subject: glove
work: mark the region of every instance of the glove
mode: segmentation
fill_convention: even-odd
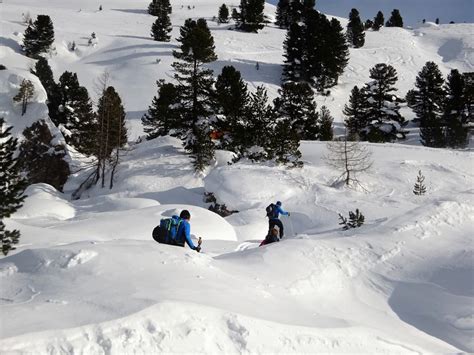
[[[202,247],[198,246],[194,248],[196,249],[195,250],[198,252],[200,252],[201,248]]]
[[[290,213],[288,213],[288,217],[290,217]]]

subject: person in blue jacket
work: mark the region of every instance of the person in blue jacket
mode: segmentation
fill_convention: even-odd
[[[269,222],[269,230],[268,234],[270,235],[275,225],[278,226],[279,230],[280,239],[283,238],[284,234],[284,228],[282,223],[279,217],[280,214],[288,216],[290,216],[290,213],[283,210],[281,206],[282,206],[282,202],[281,201],[277,201],[274,205],[273,211],[269,216],[268,214]]]
[[[179,217],[175,215],[171,217],[177,220],[178,226],[176,238],[178,243],[184,247],[185,241],[191,249],[200,252],[201,248],[199,245],[197,246],[194,245],[190,235],[190,229],[191,229],[189,221],[191,217],[189,210],[184,210],[180,213]]]

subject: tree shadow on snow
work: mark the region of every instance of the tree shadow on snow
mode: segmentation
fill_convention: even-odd
[[[11,49],[17,53],[22,54],[22,50],[20,45],[14,40],[9,38],[7,38],[0,36],[0,47],[7,47]]]
[[[158,52],[155,51],[151,52],[142,52],[134,53],[127,55],[110,59],[99,61],[88,62],[85,64],[92,64],[105,66],[121,64],[122,62],[126,62],[135,59],[146,57],[156,57],[169,56],[172,54],[169,52]]]
[[[175,48],[175,46],[170,44],[161,44],[157,43],[155,44],[140,44],[121,47],[114,48],[101,52],[104,53],[108,53],[121,51],[139,49],[160,49],[171,48]],[[171,51],[168,53],[171,54]]]
[[[148,14],[148,13],[147,9],[110,9],[113,11],[123,12],[127,13],[136,14]]]
[[[233,66],[240,71],[243,79],[249,82],[255,81],[280,86],[281,82],[282,68],[282,64],[272,63],[267,63],[258,61],[242,59],[236,59],[234,60],[218,60],[210,65],[216,74],[219,74],[224,66]],[[258,64],[258,71],[257,68],[257,62]]]

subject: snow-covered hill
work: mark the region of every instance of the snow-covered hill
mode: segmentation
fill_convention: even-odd
[[[453,353],[474,351],[474,198],[473,152],[394,144],[368,144],[374,159],[373,169],[361,177],[367,192],[331,186],[338,173],[324,164],[325,143],[302,142],[304,167],[299,170],[245,162],[227,166],[228,153],[218,151],[216,163],[202,176],[195,175],[179,141],[168,137],[131,145],[117,173],[117,182],[112,190],[95,188],[73,202],[69,194],[81,179],[81,172],[74,173],[61,194],[45,183],[29,186],[24,206],[6,224],[23,232],[18,250],[0,260],[0,353],[4,354],[245,353]],[[64,70],[75,71],[93,95],[93,81],[106,69],[124,101],[134,138],[141,134],[139,119],[156,93],[155,80],[171,77],[172,50],[177,43],[161,44],[149,39],[152,18],[145,11],[149,1],[103,0],[101,13],[96,0],[21,0],[13,1],[0,2],[0,62],[9,69],[0,73],[0,112],[14,128],[17,135],[34,120],[46,117],[45,93],[27,69],[34,63],[20,53],[21,13],[52,15],[56,33],[56,53],[49,59],[57,78]],[[351,51],[351,61],[341,81],[330,97],[317,99],[328,106],[340,125],[342,108],[353,85],[367,82],[369,68],[380,61],[394,65],[399,73],[399,88],[402,94],[412,87],[417,73],[428,59],[437,62],[445,75],[452,68],[472,72],[474,64],[473,24],[428,25],[412,30],[390,28],[368,34],[365,48]],[[231,31],[210,21],[219,59],[213,66],[216,71],[228,64],[236,65],[252,88],[264,83],[275,98],[281,73],[283,31],[270,25],[257,35]],[[203,237],[203,253],[155,243],[150,234],[161,218],[189,208],[193,238]],[[281,242],[258,248],[267,228],[264,206],[279,199],[292,216],[282,218],[287,234]],[[221,2],[213,0],[189,1],[173,1],[174,38],[186,17],[214,17]],[[23,77],[33,80],[37,93],[26,115],[21,117],[11,99]],[[214,192],[219,201],[240,212],[224,219],[208,211],[203,192]],[[358,208],[366,217],[364,226],[343,232],[337,216]],[[426,177],[427,195],[417,197],[411,192],[419,169]],[[91,31],[100,39],[95,47],[86,46]],[[74,40],[79,47],[74,53],[67,51],[67,43]],[[271,15],[275,8],[268,4],[267,12]]]

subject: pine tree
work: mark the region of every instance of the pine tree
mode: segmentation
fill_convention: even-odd
[[[179,127],[177,111],[173,108],[178,102],[177,100],[178,96],[177,87],[171,83],[167,83],[163,80],[157,81],[158,93],[153,99],[151,106],[149,106],[148,112],[143,116],[142,121],[144,128],[144,132],[147,133],[147,140],[150,140],[160,136],[165,136],[173,133],[173,130]]]
[[[290,11],[290,0],[279,0],[279,1],[277,5],[276,16],[276,20],[275,24],[281,28],[288,28],[291,22]]]
[[[125,123],[126,114],[120,97],[112,86],[108,86],[103,92],[98,102],[97,113],[98,120],[97,131],[97,143],[95,147],[96,165],[95,182],[101,179],[101,186],[105,188],[105,179],[107,164],[110,161],[112,168],[110,188],[112,188],[115,168],[119,162],[119,155],[120,149],[126,145],[127,141],[127,129]],[[111,155],[115,152],[114,156]]]
[[[151,31],[151,35],[155,41],[169,42],[171,37],[170,32],[172,31],[172,27],[169,15],[166,11],[162,11],[157,14],[157,18],[153,24]]]
[[[25,30],[23,41],[23,47],[26,55],[29,57],[35,58],[39,56],[39,54],[49,51],[51,47],[54,42],[54,29],[53,24],[49,16],[45,15],[38,15],[36,21]]]
[[[182,138],[186,150],[193,155],[195,169],[201,171],[209,164],[214,154],[214,147],[210,137],[211,128],[211,121],[214,117],[215,107],[212,70],[203,68],[204,64],[215,61],[217,57],[214,51],[214,40],[204,19],[193,20],[187,19],[180,30],[181,37],[177,39],[181,43],[179,51],[173,51],[174,58],[180,60],[171,64],[176,71],[175,78],[178,83],[178,97],[181,126],[178,131],[178,135]]]
[[[225,66],[217,79],[215,86],[219,115],[216,126],[220,136],[220,148],[235,151],[237,146],[241,145],[242,142],[243,128],[242,124],[245,119],[246,111],[249,101],[249,96],[247,86],[243,80],[239,71],[232,66]]]
[[[367,83],[363,89],[364,104],[367,108],[366,114],[367,126],[361,133],[361,138],[373,142],[383,142],[392,141],[405,138],[405,132],[401,129],[406,123],[404,119],[399,113],[400,107],[400,102],[404,101],[395,94],[397,90],[394,86],[398,79],[396,71],[391,65],[381,63],[375,65],[370,71],[370,77],[374,81]]]
[[[343,230],[349,230],[347,229],[357,228],[363,225],[365,220],[365,218],[363,214],[357,208],[355,214],[353,211],[349,211],[349,222],[345,217],[340,214],[339,215],[339,219],[342,221],[338,224],[343,225]]]
[[[422,175],[421,170],[420,170],[417,177],[417,180],[414,186],[413,193],[416,195],[424,195],[426,192],[426,187],[424,184],[425,177]]]
[[[226,4],[222,4],[220,8],[219,7],[218,18],[218,22],[221,23],[228,23],[229,21],[229,10]]]
[[[474,125],[474,72],[467,72],[463,73],[464,83],[464,94],[463,94],[465,102],[465,109],[467,117],[466,121],[466,125],[473,127]]]
[[[359,140],[362,131],[367,125],[367,105],[364,99],[363,94],[357,86],[354,86],[351,92],[351,95],[349,99],[349,103],[344,106],[343,114],[347,117],[345,120],[345,124],[348,134],[348,140],[352,141]]]
[[[384,16],[382,12],[380,11],[378,11],[378,12],[375,18],[374,17],[374,22],[372,28],[374,31],[378,31],[382,26],[383,28],[384,22]]]
[[[67,143],[73,146],[81,153],[88,155],[93,154],[97,143],[95,135],[97,128],[97,120],[93,110],[91,101],[87,89],[79,84],[77,74],[65,71],[61,76],[59,80],[59,91],[61,95],[61,103],[59,107],[59,112],[57,116],[57,123],[63,134]]]
[[[453,148],[463,148],[467,146],[468,142],[468,131],[467,127],[468,113],[465,94],[465,83],[464,76],[456,69],[452,69],[450,75],[449,73],[445,87],[446,96],[444,108],[443,120],[446,127],[446,146]]]
[[[26,187],[26,181],[21,177],[20,170],[20,166],[17,159],[13,158],[17,147],[17,139],[13,138],[10,133],[12,127],[6,127],[4,118],[0,118],[0,232],[1,246],[3,254],[7,255],[10,251],[15,249],[14,245],[19,242],[20,232],[17,230],[10,231],[5,229],[4,219],[9,217],[20,208],[25,197],[23,193]]]
[[[349,21],[347,27],[347,35],[349,43],[351,43],[354,48],[358,48],[362,47],[365,43],[365,33],[364,26],[360,18],[359,13],[357,9],[353,8],[349,15]]]
[[[320,110],[319,118],[320,124],[319,140],[322,141],[332,141],[334,136],[333,131],[333,122],[334,120],[326,106],[322,106]]]
[[[275,120],[275,114],[274,109],[268,104],[268,94],[264,86],[258,86],[255,92],[251,93],[242,125],[242,134],[239,138],[238,142],[240,145],[237,151],[239,157],[246,156],[253,160],[259,161],[268,158],[266,151],[270,151],[269,147],[272,139],[272,125]]]
[[[35,65],[35,69],[30,72],[35,75],[39,78],[39,79],[45,90],[47,94],[47,103],[49,114],[49,116],[55,125],[60,125],[57,119],[59,107],[61,103],[61,93],[58,84],[54,80],[53,73],[49,65],[47,60],[43,57],[39,57],[39,58]]]
[[[400,13],[398,9],[394,9],[391,14],[391,16],[389,19],[386,23],[386,27],[403,27],[403,20]]]
[[[279,97],[274,102],[275,109],[277,117],[288,124],[291,129],[295,131],[299,138],[305,140],[316,140],[319,132],[318,121],[318,116],[316,104],[314,100],[314,93],[309,84],[304,82],[297,83],[293,82],[286,82],[279,91]]]
[[[34,94],[34,87],[33,83],[29,80],[27,79],[23,79],[21,84],[20,87],[19,91],[16,96],[13,97],[13,101],[16,102],[20,102],[22,106],[21,113],[22,116],[26,113],[28,104]]]
[[[364,29],[367,30],[371,29],[371,27],[372,29],[374,24],[373,21],[371,19],[367,19],[364,25]]]
[[[241,0],[240,3],[239,23],[238,23],[237,27],[243,31],[248,32],[257,32],[264,27],[264,16],[263,12],[265,3],[265,0]]]
[[[444,132],[442,122],[443,107],[445,96],[445,92],[443,88],[444,80],[442,74],[437,65],[433,62],[427,62],[417,76],[415,85],[416,89],[412,90],[409,96],[408,105],[415,113],[417,118],[420,122],[420,134],[422,144],[431,147],[444,147],[445,143]]]
[[[18,158],[21,166],[27,177],[29,184],[40,183],[46,183],[51,185],[61,192],[70,172],[69,165],[65,160],[66,154],[66,150],[63,145],[54,143],[54,138],[47,124],[43,119],[34,123],[23,131],[25,139],[20,145]]]
[[[302,155],[299,150],[300,140],[296,131],[291,128],[291,121],[287,118],[275,120],[272,124],[271,138],[266,148],[266,151],[268,158],[272,159],[274,158],[277,163],[285,165],[290,165],[294,167],[302,167],[303,164],[300,160]]]
[[[148,8],[148,13],[153,16],[159,16],[163,14],[163,13],[170,14],[172,13],[172,8],[169,0],[152,0]]]
[[[342,27],[336,19],[329,21],[324,15],[309,7],[306,7],[301,4],[297,7],[298,1],[291,4],[292,19],[301,19],[291,23],[284,43],[285,55],[285,63],[283,69],[283,81],[307,82],[313,87],[321,91],[337,84],[338,78],[342,73],[348,61],[348,48]],[[297,12],[295,8],[299,9]]]

